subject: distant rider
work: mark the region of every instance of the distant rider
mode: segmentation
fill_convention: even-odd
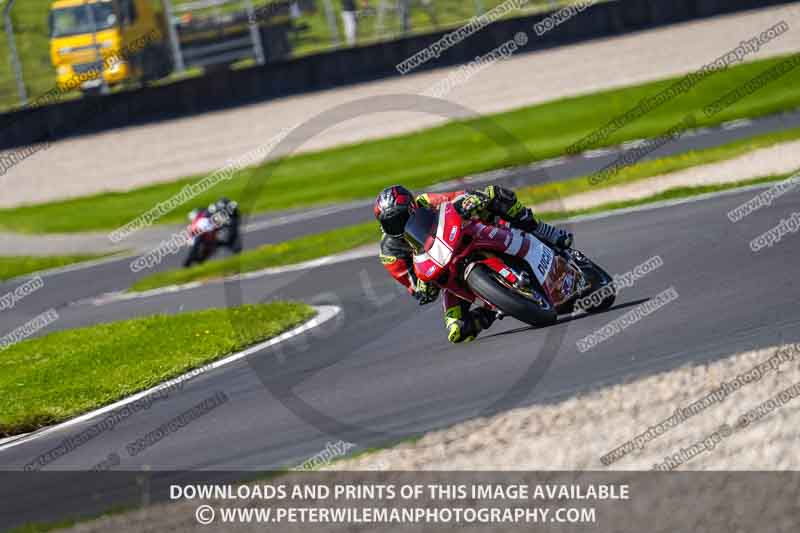
[[[470,217],[476,216],[488,223],[496,223],[498,219],[504,219],[513,227],[532,234],[553,248],[564,249],[572,246],[573,237],[571,233],[535,219],[533,212],[519,201],[513,191],[496,185],[490,185],[483,190],[471,190],[440,193],[426,193],[416,196],[404,186],[396,185],[385,189],[378,195],[374,207],[374,213],[382,228],[383,234],[380,246],[380,259],[383,265],[396,280],[407,287],[411,295],[422,305],[435,301],[441,291],[436,285],[419,280],[414,273],[412,249],[403,237],[405,225],[415,208],[436,208],[444,202],[460,199],[463,214]],[[480,307],[470,310],[470,303],[445,290],[443,297],[444,319],[449,341],[455,343],[472,341],[482,330],[487,329],[496,318],[496,313]]]
[[[220,214],[219,218],[224,221],[218,233],[218,244],[227,247],[234,253],[239,253],[242,249],[242,244],[240,232],[240,213],[237,202],[223,197],[209,205],[207,210],[212,216],[218,213]]]
[[[205,258],[198,251],[198,239],[203,239],[204,235],[214,231],[217,227],[208,209],[200,209],[194,209],[188,214],[190,237],[190,250],[183,262],[183,266],[188,268],[195,262],[201,263]]]

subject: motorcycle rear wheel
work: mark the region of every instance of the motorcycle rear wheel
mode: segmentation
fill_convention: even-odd
[[[557,321],[557,312],[550,302],[536,288],[529,291],[510,285],[498,274],[484,265],[476,265],[470,272],[465,281],[470,289],[482,298],[492,303],[501,311],[507,315],[534,326],[545,326],[553,324]]]

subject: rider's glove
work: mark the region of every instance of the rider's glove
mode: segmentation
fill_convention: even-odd
[[[481,191],[472,191],[465,194],[460,200],[460,208],[462,216],[470,218],[471,217],[477,216],[483,211],[485,211],[492,199],[489,195]]]
[[[488,185],[483,192],[491,199],[491,210],[509,221],[525,220],[526,215],[529,211],[517,197],[514,191],[497,185]]]
[[[439,287],[431,283],[427,283],[418,279],[414,290],[413,295],[418,301],[419,305],[425,305],[433,302],[438,298],[440,290]]]
[[[559,235],[556,241],[556,246],[562,249],[568,249],[572,247],[574,236],[571,232],[563,229],[559,229]]]

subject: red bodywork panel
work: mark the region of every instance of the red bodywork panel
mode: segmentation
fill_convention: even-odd
[[[447,290],[470,302],[475,301],[475,295],[459,283],[457,272],[460,261],[478,249],[499,253],[505,252],[512,237],[511,230],[504,228],[485,224],[476,220],[464,220],[456,210],[452,203],[446,202],[439,207],[439,222],[436,234],[431,236],[425,244],[425,253],[414,256],[414,266],[417,277],[426,282],[434,282],[442,288]],[[501,259],[494,257],[486,260],[489,265],[499,271],[506,267]],[[466,237],[470,242],[465,246],[461,246]]]
[[[216,243],[217,228],[212,219],[205,213],[200,212],[195,218],[188,227],[189,234],[194,238],[199,238],[204,241],[211,243]],[[208,221],[213,229],[212,230],[204,229],[204,221]]]
[[[447,202],[440,205],[438,224],[435,235],[429,235],[424,246],[424,253],[414,255],[414,267],[417,277],[426,282],[432,282],[471,303],[477,298],[458,277],[459,267],[467,257],[480,250],[493,254],[480,261],[501,275],[510,283],[517,283],[517,277],[512,269],[507,266],[501,257],[493,255],[506,253],[513,238],[523,238],[522,244],[515,248],[514,255],[524,258],[528,252],[533,237],[521,235],[519,231],[493,225],[488,225],[478,220],[464,220],[451,203]],[[552,304],[558,305],[574,295],[577,280],[575,271],[563,258],[556,256],[542,286]]]
[[[576,274],[563,258],[556,256],[544,284],[544,288],[554,305],[558,305],[564,302],[574,295],[577,284]]]

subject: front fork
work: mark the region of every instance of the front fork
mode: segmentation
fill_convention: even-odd
[[[531,276],[525,271],[518,271],[508,265],[498,256],[489,256],[483,259],[472,262],[465,273],[465,277],[476,264],[484,264],[499,275],[510,286],[529,293],[536,294],[540,292],[540,284],[532,282]],[[575,285],[571,295],[565,298],[558,306],[563,306],[585,295],[592,287],[588,281],[581,265],[591,265],[590,261],[579,250],[570,249],[554,252],[576,272]],[[548,299],[547,292],[542,287],[541,292],[542,296]]]
[[[531,279],[529,274],[524,271],[517,271],[508,265],[500,258],[496,256],[489,256],[483,259],[471,262],[467,267],[464,274],[464,279],[468,276],[470,272],[476,265],[481,264],[486,266],[503,278],[507,284],[522,291],[534,293],[535,289],[531,285]],[[502,311],[496,308],[492,304],[492,308],[497,314],[497,318],[501,320],[506,316]]]
[[[487,266],[502,277],[506,282],[515,287],[522,289],[528,289],[531,284],[529,275],[525,272],[518,272],[508,265],[501,259],[495,256],[490,256],[480,260],[471,262],[464,273],[465,279],[474,266],[478,264],[482,264]]]
[[[581,297],[585,295],[584,293],[591,289],[591,284],[587,282],[585,273],[582,265],[592,266],[591,262],[583,253],[576,249],[567,249],[560,252],[560,255],[574,268],[580,273],[577,287],[575,297]]]

